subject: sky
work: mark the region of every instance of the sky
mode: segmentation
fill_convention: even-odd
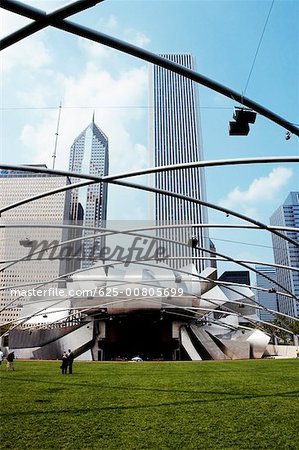
[[[90,122],[94,112],[96,123],[109,138],[110,174],[149,167],[148,92],[148,64],[136,58],[53,28],[47,28],[1,52],[1,162],[7,164],[33,164],[44,163],[51,167],[60,102],[62,106],[58,137],[56,168],[67,170],[71,143]],[[299,125],[299,2],[290,0],[180,1],[136,1],[107,0],[68,19],[157,53],[192,53],[196,59],[198,72],[241,93],[294,123]],[[207,201],[231,209],[268,224],[270,216],[284,201],[290,191],[298,191],[298,166],[288,163],[206,168]],[[235,102],[202,86],[198,86],[204,160],[224,159],[260,156],[299,156],[298,138],[285,139],[285,130],[259,115],[247,138],[228,136],[228,123],[232,118]],[[211,229],[210,235],[218,251],[239,259],[273,262],[270,234],[262,231]],[[147,193],[109,186],[108,219],[146,220],[149,212]],[[2,37],[31,21],[8,12],[1,12]],[[32,6],[49,12],[69,3],[63,1],[26,1]],[[232,217],[209,209],[209,223],[241,223]],[[225,264],[222,269],[238,270],[236,266]],[[269,19],[260,42],[268,15]],[[138,182],[147,183],[145,177]]]

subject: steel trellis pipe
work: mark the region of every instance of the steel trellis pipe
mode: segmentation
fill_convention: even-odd
[[[62,20],[72,15],[76,14],[94,6],[101,2],[105,0],[79,0],[75,2],[58,9],[48,14],[41,10],[31,7],[32,12],[31,17],[26,16],[36,21],[23,27],[2,39],[0,46],[0,50],[3,50],[25,38],[51,25],[51,20]],[[16,1],[16,8],[9,8],[10,12],[13,12],[20,15],[18,6]],[[5,0],[1,3],[1,7],[5,8]]]
[[[250,319],[246,316],[239,312],[236,312],[230,308],[226,306],[222,305],[225,310],[219,309],[213,309],[197,307],[180,307],[164,302],[166,301],[159,302],[149,297],[146,301],[153,303],[158,303],[165,307],[169,307],[170,306],[175,309],[181,309],[188,312],[193,313],[197,310],[202,310],[212,312],[219,312],[238,316],[244,318],[256,326],[256,322]],[[46,306],[32,315],[10,321],[3,325],[8,325],[13,324],[17,322],[15,326],[8,331],[11,331],[29,320],[33,317],[40,315],[50,307]],[[94,309],[103,308],[114,304],[132,301],[131,297],[130,299],[112,300],[105,304],[100,304],[95,306],[83,307],[79,308],[81,314]],[[259,320],[258,322],[265,324],[274,328],[282,330],[292,335],[296,335],[292,331],[270,323]],[[265,309],[270,312],[270,310],[258,304],[258,309]],[[64,298],[53,304],[55,305],[60,303],[66,299]],[[134,299],[144,301],[145,301],[143,297],[138,297]],[[208,300],[209,303],[219,305],[216,303],[211,299]],[[275,312],[276,314],[285,316],[290,317],[285,314]],[[61,318],[57,321],[51,322],[51,324],[60,322]],[[239,325],[239,328],[246,328],[250,330],[252,328],[243,327]],[[70,315],[66,315],[63,320],[67,319]],[[230,301],[227,303],[239,303],[234,301]],[[228,325],[219,321],[223,326]],[[75,313],[70,316],[78,314]],[[58,300],[56,298],[52,300]],[[198,320],[202,320],[204,318]]]
[[[192,198],[184,195],[148,186],[143,186],[135,183],[131,183],[119,180],[120,178],[124,178],[132,176],[143,175],[146,173],[157,173],[166,170],[173,170],[178,168],[195,167],[205,167],[208,163],[210,166],[219,165],[242,164],[241,163],[247,164],[259,161],[264,158],[244,158],[246,159],[211,161],[207,161],[191,163],[178,164],[170,166],[160,167],[143,170],[110,176],[102,177],[98,177],[86,174],[80,174],[66,171],[62,171],[26,166],[0,164],[0,168],[5,169],[30,171],[36,173],[46,173],[94,180],[100,182],[109,182],[113,184],[129,187],[150,192],[158,193],[163,195],[167,195],[189,201],[195,203],[229,214],[256,225],[260,228],[272,232],[272,233],[298,247],[299,245],[296,241],[285,235],[275,230],[270,231],[268,226],[263,223],[250,218],[249,217],[226,208],[201,200]],[[278,160],[293,161],[299,161],[299,157],[293,157],[269,158],[264,159],[268,162],[273,162]]]
[[[294,156],[276,157],[266,157],[244,158],[228,159],[204,161],[200,161],[189,163],[183,163],[156,167],[107,176],[97,177],[87,174],[79,174],[74,172],[26,166],[6,165],[0,165],[1,169],[30,171],[36,173],[44,173],[79,178],[84,178],[91,181],[87,181],[65,186],[63,190],[73,189],[100,182],[108,182],[116,179],[147,175],[162,172],[188,168],[211,167],[215,167],[231,165],[257,164],[264,163],[295,162],[299,162],[299,157]],[[46,193],[42,193],[12,204],[0,209],[0,214],[14,207],[22,205],[26,203],[46,196]],[[51,195],[62,192],[60,188],[48,191],[47,195]]]
[[[97,235],[91,235],[70,240],[60,244],[48,247],[48,249],[60,247],[62,245],[66,243],[79,241],[92,238],[97,236]],[[225,258],[227,261],[236,262],[233,258],[227,256],[211,250],[209,251],[203,248],[199,247],[197,248],[201,250],[211,254]],[[266,279],[272,282],[274,281],[266,275],[262,273],[256,269],[252,268],[252,267],[240,262],[236,263],[256,273],[258,273]],[[140,189],[149,190],[151,191],[164,193],[164,191],[154,188],[147,188],[143,186],[135,185]],[[281,288],[291,296],[297,300],[293,293],[280,284],[276,282],[274,283]],[[9,264],[6,266],[0,269],[0,272],[15,264],[20,261],[24,260],[28,257],[25,256],[17,261]],[[179,196],[179,198],[185,198],[190,201],[189,197],[184,196],[177,194],[172,193],[173,196]],[[190,199],[195,202],[205,203],[195,199]],[[280,233],[272,231],[275,234],[280,235]],[[132,184],[130,183],[125,183],[125,186]],[[102,236],[104,233],[100,233],[98,236]],[[125,182],[120,182],[118,183],[122,184]],[[266,224],[263,226],[267,228]],[[34,254],[40,251],[33,253]],[[290,241],[293,242],[293,240]]]
[[[263,273],[256,269],[244,263],[238,261],[231,257],[222,254],[218,252],[206,249],[198,246],[197,249],[213,255],[221,257],[228,261],[235,263],[252,271],[259,274],[273,283],[272,279]],[[109,235],[111,231],[104,233],[103,232],[77,238],[62,242],[48,247],[42,250],[48,250],[60,247],[64,244],[74,242],[78,242],[93,238]],[[26,260],[28,256],[25,256],[1,268],[0,267],[0,272],[1,272],[14,265],[19,262]],[[274,283],[281,288],[288,294],[297,301],[298,301],[297,297],[290,291],[276,281]],[[112,234],[116,232],[119,233],[125,233],[137,235],[135,230],[130,229],[121,231],[117,230],[113,230]],[[157,240],[168,241],[168,239],[163,238],[155,237]],[[31,256],[40,252],[39,250],[30,254]],[[62,276],[58,278],[64,278]],[[57,280],[57,278],[51,281]],[[50,283],[44,283],[49,284]]]
[[[23,170],[27,172],[41,173],[85,179],[100,182],[109,182],[126,178],[141,176],[182,169],[187,169],[213,167],[259,164],[269,164],[287,162],[291,163],[292,162],[299,163],[299,156],[288,155],[286,156],[278,156],[256,157],[238,158],[211,160],[204,160],[191,162],[172,164],[144,169],[139,169],[134,171],[124,172],[112,175],[102,176],[96,176],[89,174],[84,174],[76,172],[38,167],[23,165],[17,165],[1,164],[0,168],[10,170]]]
[[[143,227],[134,230],[137,231],[143,231],[163,229],[180,228],[221,228],[244,229],[259,230],[259,227],[252,225],[237,224],[211,223],[189,223],[187,224],[165,225],[157,225],[150,227]],[[56,225],[48,224],[50,225],[34,223],[36,224],[14,224],[10,223],[4,225],[0,223],[0,228],[62,228],[66,228],[91,231],[99,231],[101,228],[99,227],[95,227],[82,225],[62,224]],[[299,228],[295,227],[275,226],[268,226],[269,230],[286,231],[292,232],[299,233]],[[36,198],[32,197],[30,198],[34,200]],[[104,231],[106,228],[102,228]],[[5,209],[6,212],[6,206]]]
[[[94,235],[90,235],[65,241],[59,244],[54,245],[47,248],[48,250],[50,249],[57,248],[67,243],[75,242],[102,236],[106,234],[100,233]],[[150,188],[130,183],[123,182],[119,181],[114,183],[119,184],[127,186],[134,186],[140,189],[156,192],[166,193],[160,189],[154,188]],[[211,250],[203,249],[205,248],[198,247],[199,250],[222,257],[231,262],[236,262],[235,259]],[[254,272],[259,274],[273,283],[273,280],[266,275],[255,269],[241,262],[236,263]],[[202,204],[206,204],[206,202],[203,202],[196,199],[190,199],[189,197],[178,194],[170,193],[171,195],[176,197],[181,198],[192,201],[196,203]],[[4,267],[0,268],[0,272],[1,272],[15,264],[27,258],[27,255],[15,262],[11,263]],[[283,286],[277,282],[274,283],[281,288],[290,295],[297,300],[297,298],[287,289]],[[298,246],[296,242],[289,238],[281,234],[276,231],[271,231],[275,234],[281,237],[294,243]],[[267,229],[266,225],[262,224],[262,228]],[[40,252],[40,250],[31,254],[33,255]],[[252,219],[247,218],[248,221],[252,221]],[[120,231],[114,230],[115,233]],[[216,210],[219,208],[214,206]],[[223,210],[223,207],[218,209]],[[236,213],[231,213],[234,214],[238,216]],[[229,209],[224,211],[230,211]]]
[[[78,271],[75,271],[68,274],[57,277],[53,279],[38,286],[41,287],[50,283],[56,280],[56,281],[63,278],[67,275],[70,275],[75,272],[77,273],[80,272],[84,272],[90,270],[85,268]],[[215,284],[224,285],[228,290],[239,293],[229,285],[229,283],[222,282],[220,281],[216,281]],[[142,264],[140,265],[146,264],[150,266],[157,266],[150,263],[144,263],[139,261],[139,262],[135,261],[135,264]],[[203,276],[199,275],[196,276],[196,277],[203,280],[209,280],[209,279]],[[180,273],[188,274],[188,272],[186,272],[180,269],[175,270]],[[248,298],[250,297],[244,296],[247,298],[252,301],[256,304],[260,306],[261,306],[258,302],[254,301],[251,299]],[[14,304],[12,303],[18,300],[14,299],[10,304],[3,308],[4,309],[5,309],[11,304]],[[293,319],[292,317],[285,314],[283,314],[283,316]],[[263,307],[261,308],[265,310],[269,312],[271,311],[267,308]],[[227,311],[232,311],[229,307],[225,307]],[[214,304],[213,300],[211,299],[207,301],[211,302],[210,303]],[[117,260],[116,264],[122,264],[122,262],[118,261]],[[239,313],[237,314],[241,317],[246,317]],[[284,330],[290,332],[291,334],[295,334],[289,330]],[[277,315],[282,315],[281,313],[276,312]],[[256,322],[254,322],[247,318],[250,322],[254,323]],[[278,327],[273,325],[273,327],[278,328],[280,327]],[[262,274],[260,274],[266,278],[268,278]],[[236,303],[233,301],[231,301],[231,303]],[[229,260],[229,257],[227,257],[227,260]],[[250,286],[246,286],[244,287],[248,287]],[[279,285],[278,283],[275,284]],[[169,270],[171,270],[170,267]],[[89,309],[88,307],[87,310]]]
[[[232,309],[231,311],[218,309],[212,309],[205,307],[193,307],[191,306],[185,307],[169,303],[169,307],[170,306],[177,309],[182,309],[187,308],[191,310],[199,310],[211,312],[220,312],[233,314]],[[239,301],[230,300],[226,303],[237,305],[243,304],[242,305],[251,307],[251,308],[264,311],[266,308],[257,302],[253,304],[245,302],[240,303]],[[281,312],[267,308],[267,312],[288,318],[298,322],[299,318],[293,317]],[[90,309],[101,308],[104,307],[100,302],[99,304],[87,307]],[[209,304],[212,300],[213,304],[217,303],[217,299],[212,298],[210,299],[205,299]],[[78,310],[82,309],[86,310],[86,305],[85,307],[76,305],[74,309]],[[34,302],[27,302],[26,307],[37,303]],[[39,301],[39,304],[50,301],[48,299]],[[75,297],[67,296],[63,298],[66,300],[74,298]],[[51,299],[54,301],[60,299],[60,297],[55,297]],[[242,285],[242,287],[251,288],[251,285]],[[216,283],[221,286],[226,287],[224,283]],[[187,292],[186,296],[194,296],[194,294],[188,294]],[[15,309],[15,305],[12,304],[11,307]],[[51,314],[57,312],[51,310]],[[233,282],[231,286],[236,286]],[[143,299],[146,297],[139,297],[138,298]],[[127,284],[134,283],[135,282],[130,282]],[[123,286],[120,284],[116,286]],[[210,280],[207,277],[206,280]],[[67,307],[66,310],[70,310]],[[234,315],[238,315],[236,312]],[[20,319],[14,319],[17,321]],[[246,316],[241,315],[245,318]],[[238,291],[234,291],[238,293]],[[133,298],[135,299],[138,297]],[[144,283],[141,284],[144,285]],[[148,286],[148,284],[145,285]],[[46,307],[49,308],[49,306]]]
[[[246,260],[238,259],[234,259],[235,263],[241,262],[249,264],[259,265],[263,266],[272,267],[289,270],[292,271],[299,272],[299,267],[290,266],[286,265],[271,263],[264,261]],[[190,257],[168,257],[167,260],[189,260],[191,259],[195,261],[206,260],[212,261],[229,262],[225,259],[220,257],[221,258],[213,257],[197,257],[194,256]],[[88,259],[87,257],[55,257],[55,260],[61,260]],[[12,260],[0,260],[0,264],[16,263],[20,260],[14,259]],[[37,258],[35,259],[30,259],[30,262],[35,261],[41,261]],[[51,258],[44,258],[43,256],[43,260],[51,260]],[[0,291],[7,288],[0,287]],[[152,236],[147,236],[150,237]]]
[[[299,247],[299,243],[285,235],[273,229],[271,231],[268,226],[263,223],[250,218],[249,217],[226,208],[221,207],[217,205],[204,201],[189,197],[185,195],[179,194],[161,189],[151,187],[147,187],[133,183],[126,182],[122,181],[111,181],[112,185],[113,184],[124,186],[138,189],[150,192],[158,193],[163,195],[167,195],[202,205],[215,210],[223,212],[226,214],[234,216],[251,223],[256,225],[260,228],[268,231],[289,242],[296,247]]]
[[[231,89],[197,72],[175,63],[153,53],[126,42],[67,20],[54,19],[48,16],[48,20],[49,24],[59,29],[107,46],[172,71],[223,95],[253,110],[286,129],[295,135],[299,137],[299,129],[295,125],[273,112],[254,101]],[[27,17],[37,20],[44,20],[44,13],[20,2],[13,0],[2,0],[1,7],[21,15]]]
[[[21,292],[20,288],[29,287],[29,290],[35,290],[35,286],[38,288],[43,286],[49,284],[49,280],[46,281],[30,282],[2,287],[0,287],[0,291],[8,290]],[[230,288],[231,286],[238,287],[251,288],[249,289],[265,292],[269,292],[269,289],[259,287],[249,284],[243,284],[232,282],[227,282],[223,281],[213,280],[213,283],[225,287]],[[5,310],[10,308],[7,307],[9,306],[13,308],[17,307],[14,303],[21,297],[19,297],[8,304],[5,305],[0,311],[0,313]],[[58,281],[67,276],[67,274],[61,276],[57,279],[51,280],[51,283]],[[288,294],[276,291],[276,295],[284,295],[291,298]],[[121,282],[124,280],[116,280],[113,278],[109,278],[109,283],[118,281]],[[210,279],[206,277],[201,276],[200,280],[205,280],[210,281]],[[290,317],[296,321],[299,321],[296,317],[287,315],[285,316]],[[89,281],[100,281],[96,277],[93,279],[89,279]],[[199,280],[187,280],[192,283]],[[128,285],[136,282],[128,281]],[[171,280],[167,279],[159,281],[173,281]],[[140,283],[141,284],[148,285],[148,283]],[[246,305],[243,301],[242,304]],[[137,264],[136,260],[134,264]],[[142,264],[146,266],[146,263]],[[185,274],[187,272],[182,272]],[[39,303],[42,301],[40,299]],[[234,302],[231,300],[232,304]]]
[[[239,317],[246,318],[250,323],[255,324],[255,321],[252,320],[245,316],[240,312],[236,313],[232,309],[227,306],[221,305],[226,310],[222,312],[233,313]],[[23,319],[22,323],[26,322],[29,319],[37,315],[41,314],[41,312],[47,310],[48,306],[34,314]],[[270,312],[270,310],[262,305],[246,296],[244,297],[247,298],[255,304],[258,305],[258,308]],[[233,292],[239,293],[240,292],[227,285],[229,283],[216,282],[214,283],[221,285],[225,284],[227,289]],[[106,305],[109,305],[120,302],[133,300],[132,299],[122,300],[118,300],[110,302]],[[292,331],[273,325],[274,328],[278,328],[288,332],[293,335],[295,334]],[[186,310],[195,309],[199,309],[209,310],[205,308],[199,308],[181,307]],[[213,299],[205,299],[210,303],[218,306],[218,303],[213,301]],[[198,275],[198,278],[205,280],[210,281],[208,278]],[[94,307],[90,307],[83,308],[83,312],[88,311]],[[228,303],[239,304],[241,303],[235,301],[229,300]],[[161,302],[165,305],[175,307],[174,305],[165,302]],[[291,318],[287,315],[276,312],[274,313],[278,315],[282,315]],[[143,265],[144,263],[137,262],[135,263]],[[182,271],[183,270],[178,270],[178,272],[187,273]],[[268,324],[267,322],[263,322],[259,320],[259,322]],[[20,325],[20,323],[17,324],[14,328]],[[54,303],[54,307],[57,303],[61,303],[59,302]],[[195,297],[200,298],[196,294]],[[16,319],[17,323],[20,319]],[[102,304],[101,307],[102,307],[106,304]],[[64,297],[61,301],[66,299]],[[122,283],[116,285],[122,285]],[[9,322],[14,323],[15,321]],[[68,298],[73,298],[72,296]],[[81,270],[85,271],[86,269]],[[66,318],[69,316],[65,316]],[[252,303],[251,305],[253,307]],[[49,283],[44,283],[47,284]],[[247,287],[249,286],[244,286]]]

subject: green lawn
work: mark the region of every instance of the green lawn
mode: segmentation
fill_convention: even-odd
[[[184,363],[91,363],[75,362],[73,375],[61,376],[58,362],[16,361],[14,372],[8,372],[3,364],[0,369],[1,389],[1,448],[28,449],[182,449],[299,449],[298,418],[298,374],[299,360],[260,360],[250,361]]]

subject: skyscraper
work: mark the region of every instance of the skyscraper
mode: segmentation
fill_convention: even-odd
[[[277,311],[277,296],[276,292],[277,290],[277,286],[275,282],[277,281],[276,270],[275,268],[266,266],[256,266],[256,270],[260,272],[256,274],[256,283],[258,287],[264,290],[258,290],[256,294],[257,300],[260,305],[272,310]],[[273,314],[265,310],[258,310],[258,314],[261,320],[268,322],[272,322],[274,318]],[[273,282],[263,276],[262,275],[264,274],[273,281]]]
[[[299,192],[290,192],[284,203],[278,208],[270,218],[270,224],[273,226],[281,226],[299,228]],[[272,235],[273,250],[275,263],[292,267],[299,268],[299,248],[287,241],[275,235]],[[299,297],[299,272],[294,271],[287,269],[277,268],[277,281],[286,288],[293,293],[294,296]],[[278,295],[278,309],[282,312],[294,316],[299,316],[299,301],[289,297],[281,295]],[[299,233],[295,231],[288,231],[284,233],[297,242],[299,241]]]
[[[27,292],[48,281],[52,280],[73,270],[73,261],[63,257],[63,250],[60,246],[49,251],[45,248],[55,245],[72,238],[68,229],[60,226],[70,222],[70,191],[66,191],[37,200],[14,208],[2,213],[0,220],[0,239],[1,243],[0,248],[0,286],[7,289],[0,291],[0,323],[16,320],[20,314],[27,295],[19,296],[14,287]],[[71,182],[66,176],[54,176],[47,174],[9,170],[0,170],[0,208],[10,205],[26,198],[62,187]],[[43,288],[58,287],[58,282],[54,281]],[[40,297],[34,297],[35,301],[43,299]],[[28,257],[34,250],[37,254]],[[72,252],[72,248],[68,247],[68,251]],[[43,165],[33,167],[47,167]]]
[[[191,80],[158,66],[152,65],[150,72],[150,141],[152,165],[158,166],[199,161],[203,159],[201,137],[199,125],[199,111],[196,84]],[[206,209],[202,206],[189,201],[168,196],[157,193],[154,198],[154,219],[157,225],[172,225],[206,223],[207,219]],[[156,188],[163,189],[201,200],[205,200],[205,184],[203,170],[196,168],[157,173],[152,179],[152,183]],[[191,237],[196,237],[199,247],[209,249],[208,230],[192,228],[191,229],[178,228],[163,235],[169,239],[176,241],[172,244],[167,243],[168,254],[172,256],[208,256],[206,252],[199,252],[186,245]],[[194,58],[189,54],[162,54],[163,57],[191,69],[195,68]],[[185,263],[183,259],[170,264],[174,267],[180,267]],[[204,267],[201,261],[197,264],[199,271]]]
[[[92,121],[87,127],[75,140],[71,147],[70,153],[69,170],[73,172],[102,176],[108,175],[109,166],[108,145],[108,138],[99,127],[94,123],[94,115]],[[72,209],[74,217],[77,217],[80,206],[83,208],[83,227],[97,227],[101,228],[105,223],[107,216],[107,184],[103,183],[98,183],[77,189],[72,191]],[[92,265],[94,260],[97,260],[103,242],[100,238],[85,240],[82,246],[83,250],[83,256],[82,267],[88,267]],[[84,235],[94,234],[97,232],[85,230]],[[79,180],[71,178],[72,183]]]

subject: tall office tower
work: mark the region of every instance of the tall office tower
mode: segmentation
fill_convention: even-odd
[[[42,286],[47,281],[53,280],[71,270],[73,261],[65,258],[65,252],[71,255],[72,247],[57,247],[47,251],[47,246],[54,246],[70,238],[67,228],[62,227],[70,218],[70,191],[66,191],[24,204],[2,212],[0,220],[0,262],[0,286],[7,289],[0,291],[0,323],[16,320],[21,314],[24,303],[31,290],[40,286],[40,295],[32,297],[31,301],[41,301],[43,297],[43,291],[51,287],[59,287],[58,281]],[[62,176],[54,176],[46,174],[11,170],[0,170],[0,208],[4,208],[17,202],[36,195],[62,187],[70,183],[69,178]],[[43,164],[37,167],[47,168]]]
[[[215,245],[213,241],[210,238],[209,243],[209,247],[211,251],[211,253],[210,254],[212,259],[210,261],[210,267],[217,269],[217,262],[215,258],[216,258],[216,254],[217,250]]]
[[[264,266],[256,266],[256,270],[260,272],[256,274],[256,281],[257,287],[264,289],[262,290],[257,290],[256,298],[260,305],[274,311],[278,311],[277,304],[277,296],[276,292],[277,290],[277,286],[275,282],[277,281],[276,273],[276,269],[272,267]],[[272,322],[274,318],[273,313],[261,309],[257,311],[261,321]],[[269,278],[274,281],[273,282],[261,275],[265,274]]]
[[[297,301],[293,298],[281,295],[278,295],[278,307],[279,311],[293,316],[299,316],[299,272],[286,269],[277,268],[277,281],[291,292],[297,297]],[[299,192],[291,192],[288,196],[285,201],[274,213],[270,219],[270,223],[272,226],[299,227]],[[292,267],[299,269],[299,248],[285,240],[272,234],[273,251],[275,263]],[[287,231],[285,234],[299,243],[299,233],[295,231]]]
[[[151,162],[153,166],[159,166],[198,161],[202,160],[202,152],[201,135],[199,127],[199,113],[197,93],[197,86],[191,80],[153,64],[150,68],[150,136]],[[207,219],[206,208],[186,200],[176,198],[157,193],[154,198],[152,208],[156,225],[177,225],[206,223]],[[200,200],[205,200],[205,184],[203,170],[196,168],[157,173],[152,178],[152,185],[157,188],[185,195]],[[196,237],[199,247],[209,249],[208,229],[184,228],[179,227],[171,231],[159,234],[175,242],[171,243],[166,241],[164,245],[169,255],[179,259],[169,260],[169,264],[177,268],[189,263],[184,258],[194,256],[210,256],[205,252],[199,252],[187,244],[191,237]],[[195,67],[194,58],[189,54],[162,54],[163,57],[191,69]],[[209,264],[197,260],[197,267],[200,271]]]
[[[92,121],[87,127],[75,140],[71,147],[70,153],[69,170],[73,172],[102,176],[108,175],[109,166],[108,145],[108,139],[100,128],[94,123],[94,115]],[[87,228],[92,227],[100,228],[104,226],[107,216],[107,184],[103,183],[96,183],[88,186],[73,190],[72,195],[72,213],[76,218],[79,206],[83,208],[83,226]],[[90,267],[99,257],[99,253],[102,246],[104,246],[104,240],[100,238],[86,240],[82,246],[83,252],[82,268]],[[94,234],[97,232],[86,229],[84,235]],[[75,178],[71,178],[72,183],[79,181]]]

